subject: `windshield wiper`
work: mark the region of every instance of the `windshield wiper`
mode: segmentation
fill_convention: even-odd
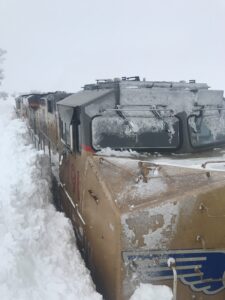
[[[171,131],[169,130],[169,126],[167,122],[166,122],[164,118],[161,114],[161,110],[158,109],[158,106],[156,106],[155,109],[155,111],[153,107],[152,107],[151,111],[153,114],[157,119],[162,121],[166,132],[170,133]],[[172,109],[170,112],[172,113]]]
[[[120,118],[122,118],[124,120],[124,124],[128,126],[131,133],[135,135],[135,138],[137,144],[138,142],[138,133],[137,135],[138,129],[133,122],[127,119],[127,118],[122,111],[118,109],[117,111],[116,109],[116,112]]]

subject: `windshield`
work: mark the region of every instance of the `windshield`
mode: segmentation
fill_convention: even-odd
[[[149,149],[177,149],[180,143],[179,126],[179,119],[174,116],[170,116],[169,113],[163,113],[156,110],[154,111],[122,111],[119,110],[106,115],[96,116],[92,121],[92,144],[94,149],[99,150],[103,148],[109,147],[113,149],[145,149],[146,151]]]
[[[213,110],[211,111],[203,111],[197,115],[193,115],[188,118],[188,122],[190,138],[191,143],[193,147],[214,146],[225,143],[225,114],[224,110]]]

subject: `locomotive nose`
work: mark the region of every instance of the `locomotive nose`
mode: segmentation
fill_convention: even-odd
[[[212,299],[224,299],[225,277],[224,279],[225,262],[224,232],[218,228],[224,228],[225,211],[225,188],[220,181],[205,187],[197,188],[190,193],[161,203],[153,207],[147,206],[134,210],[123,215],[122,219],[123,243],[124,250],[122,253],[124,268],[124,284],[126,292],[135,285],[143,283],[166,284],[172,288],[174,277],[172,270],[167,265],[167,261],[169,257],[173,257],[176,262],[176,269],[178,280],[178,297],[182,294],[184,300],[189,299],[192,295],[196,296],[201,292],[205,299],[211,299],[210,297],[216,297]]]

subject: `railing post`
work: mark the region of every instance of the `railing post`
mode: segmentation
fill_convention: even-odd
[[[176,263],[175,259],[171,257],[171,258],[168,259],[167,263],[168,267],[172,269],[173,273],[173,300],[176,300],[177,298],[177,278]]]
[[[49,150],[49,155],[50,163],[51,165],[51,144],[49,140],[48,146]]]

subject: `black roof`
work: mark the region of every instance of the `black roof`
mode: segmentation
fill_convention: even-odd
[[[115,90],[113,89],[102,89],[98,90],[87,90],[81,91],[77,93],[73,94],[58,102],[58,103],[56,104],[65,106],[74,107],[81,106],[89,103],[95,100],[111,93]]]

